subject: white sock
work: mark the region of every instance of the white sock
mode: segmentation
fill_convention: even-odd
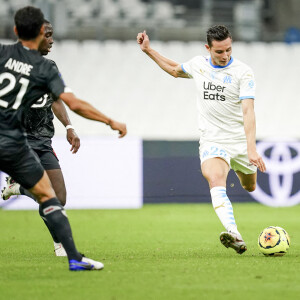
[[[217,186],[219,187],[215,187],[210,190],[212,200],[212,204],[214,208],[216,213],[226,230],[237,234],[240,235],[240,234],[237,229],[237,226],[235,220],[231,203],[226,193],[226,188],[222,186]]]
[[[55,250],[57,248],[59,248],[63,247],[61,243],[60,242],[56,243],[57,242],[53,241]]]

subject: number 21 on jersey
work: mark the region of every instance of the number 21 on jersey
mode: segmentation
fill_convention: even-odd
[[[8,85],[1,89],[0,90],[0,106],[6,108],[8,107],[9,103],[10,102],[1,99],[2,97],[6,95],[14,89],[16,85],[17,81],[14,75],[10,74],[12,73],[5,72],[5,73],[0,74],[0,84],[2,84],[4,80],[8,80],[9,81]],[[13,105],[12,108],[16,110],[17,109],[18,109],[26,92],[27,88],[29,84],[29,80],[25,78],[21,77],[19,81],[21,85],[21,87],[17,95]]]

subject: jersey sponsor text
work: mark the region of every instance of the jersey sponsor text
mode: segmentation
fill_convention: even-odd
[[[226,87],[218,85],[214,85],[212,82],[208,82],[208,83],[204,81],[203,84],[204,91],[204,100],[212,100],[225,101],[226,99],[225,95],[224,95],[217,93],[211,93],[211,91],[224,92],[224,91]]]

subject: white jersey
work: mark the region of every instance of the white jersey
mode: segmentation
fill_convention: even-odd
[[[255,99],[255,82],[253,73],[250,67],[243,63],[231,57],[229,62],[225,67],[213,65],[210,57],[198,56],[181,65],[182,70],[195,80],[197,91],[197,96],[198,118],[200,133],[200,142],[205,141],[221,143],[233,143],[246,141],[245,131],[244,131],[242,107],[241,100],[248,98]]]

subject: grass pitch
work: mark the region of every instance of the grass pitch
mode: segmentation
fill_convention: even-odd
[[[300,289],[300,239],[299,228],[300,206],[288,208],[272,208],[254,203],[250,204],[234,204],[235,217],[249,250],[243,255],[238,255],[231,249],[226,249],[219,241],[219,233],[224,230],[211,205],[206,204],[180,205],[147,205],[139,210],[68,210],[69,217],[78,249],[87,256],[102,261],[105,265],[104,270],[88,272],[69,272],[66,258],[55,257],[53,253],[53,245],[49,235],[37,211],[0,211],[0,226],[1,230],[0,251],[0,299],[64,299],[224,299],[299,299]],[[265,257],[257,250],[257,238],[262,229],[270,225],[282,226],[291,236],[291,248],[284,257]]]

